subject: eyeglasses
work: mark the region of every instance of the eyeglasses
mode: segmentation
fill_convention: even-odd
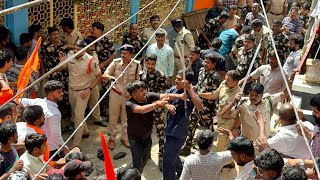
[[[254,178],[258,176],[256,175],[259,175],[261,177],[266,175],[270,173],[271,173],[271,171],[264,173],[262,173],[260,172],[258,167],[253,167],[249,173],[250,177]]]

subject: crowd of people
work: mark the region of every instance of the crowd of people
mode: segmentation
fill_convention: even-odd
[[[153,125],[159,140],[158,166],[163,173],[163,180],[188,179],[220,179],[221,168],[234,168],[236,164],[243,167],[235,179],[247,180],[252,179],[274,179],[293,180],[315,179],[319,178],[313,167],[320,165],[313,162],[307,146],[310,146],[317,163],[320,155],[320,94],[316,94],[310,101],[315,125],[306,120],[299,109],[297,118],[293,105],[289,103],[290,99],[284,79],[292,83],[303,53],[304,37],[309,26],[310,1],[280,0],[265,0],[263,5],[266,11],[265,16],[259,1],[249,0],[217,0],[206,16],[204,26],[198,37],[194,37],[181,19],[172,19],[171,24],[176,34],[175,39],[169,39],[168,32],[160,26],[160,16],[154,14],[150,19],[150,26],[139,33],[139,24],[131,23],[129,29],[123,36],[119,57],[117,57],[114,41],[103,36],[105,28],[101,22],[94,22],[91,27],[91,34],[85,37],[76,29],[72,18],[63,18],[59,25],[64,32],[61,38],[58,27],[49,27],[46,36],[42,34],[43,30],[39,24],[32,24],[29,28],[29,32],[21,34],[18,48],[10,42],[9,30],[0,26],[0,130],[0,179],[28,179],[36,177],[40,179],[85,179],[93,170],[93,165],[83,154],[79,148],[83,138],[88,138],[90,134],[85,118],[86,109],[93,110],[92,117],[95,125],[105,127],[108,138],[108,149],[117,151],[116,135],[120,133],[120,143],[131,150],[132,164],[118,170],[117,179],[140,179],[145,165],[151,156],[152,137]],[[29,80],[30,84],[66,60],[70,60],[24,93],[23,97],[14,102],[6,102],[17,93],[17,82],[22,69],[33,52],[40,37],[44,40],[38,50],[40,60],[39,71],[32,73]],[[71,147],[63,146],[65,142],[61,133],[76,130]],[[98,38],[102,39],[73,58],[69,58]],[[101,97],[110,86],[110,91],[97,108],[93,109]],[[61,127],[61,119],[69,120],[67,127]],[[303,138],[301,126],[305,132],[308,142]],[[271,45],[271,37],[274,38],[276,49]],[[107,179],[102,174],[93,179]],[[179,156],[187,156],[183,164]],[[55,155],[46,168],[42,167]],[[199,149],[195,154],[192,150],[193,146]],[[278,119],[274,123],[274,114],[278,115]],[[199,125],[203,130],[196,134]],[[213,142],[216,137],[217,143],[213,149]],[[168,42],[174,42],[173,49]],[[121,121],[120,129],[116,126]],[[283,77],[280,68],[285,72]]]

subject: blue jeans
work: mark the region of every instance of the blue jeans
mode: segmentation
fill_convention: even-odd
[[[176,178],[176,173],[180,176],[183,168],[182,163],[179,156],[180,151],[185,141],[185,137],[184,139],[180,139],[172,136],[166,136],[164,147],[163,164],[163,180],[175,180]]]
[[[130,149],[132,156],[132,161],[133,167],[134,167],[138,169],[140,173],[142,173],[143,169],[146,164],[149,157],[150,157],[151,152],[152,140],[150,136],[147,140],[135,139],[129,137],[129,141]]]

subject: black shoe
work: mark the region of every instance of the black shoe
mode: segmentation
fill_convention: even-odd
[[[84,134],[83,133],[82,138],[89,138],[90,134],[91,133],[86,133],[88,134]]]
[[[107,127],[108,123],[106,121],[102,120],[100,121],[96,121],[95,120],[94,125],[98,125],[103,127]]]
[[[159,159],[158,166],[160,171],[163,172],[163,160],[161,159]]]
[[[98,149],[97,157],[100,159],[104,161],[103,149],[102,151],[102,149]]]
[[[74,125],[74,123],[72,123],[66,126],[65,125],[65,129],[64,127],[62,131],[63,133],[67,132],[71,132],[75,130]]]
[[[183,156],[187,156],[190,155],[191,151],[191,149],[186,146],[184,146],[180,151],[179,155]]]

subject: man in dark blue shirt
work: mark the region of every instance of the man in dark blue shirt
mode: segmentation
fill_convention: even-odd
[[[179,154],[180,150],[186,140],[188,127],[188,118],[194,106],[200,111],[204,110],[203,109],[203,105],[201,100],[197,94],[194,91],[192,87],[189,83],[193,78],[193,74],[189,69],[186,73],[186,80],[183,79],[183,71],[179,71],[176,77],[176,86],[174,86],[167,91],[168,94],[182,94],[184,89],[186,89],[188,98],[187,103],[187,108],[185,108],[184,100],[178,99],[167,105],[166,106],[169,112],[167,118],[167,126],[165,132],[166,137],[165,142],[164,148],[163,167],[163,180],[172,180],[176,179],[176,172],[179,177],[183,169]],[[186,118],[185,111],[187,111],[187,116]]]
[[[194,76],[192,81],[191,82],[191,83],[194,87],[198,82],[198,78],[200,70],[204,65],[203,64],[203,60],[204,59],[200,58],[200,53],[201,49],[199,47],[195,46],[191,48],[190,51],[191,68],[193,72]]]
[[[217,17],[221,14],[222,11],[228,12],[228,8],[223,6],[222,0],[218,0],[218,2],[210,9],[209,10],[205,18],[206,23],[207,22],[211,19],[213,19]]]

